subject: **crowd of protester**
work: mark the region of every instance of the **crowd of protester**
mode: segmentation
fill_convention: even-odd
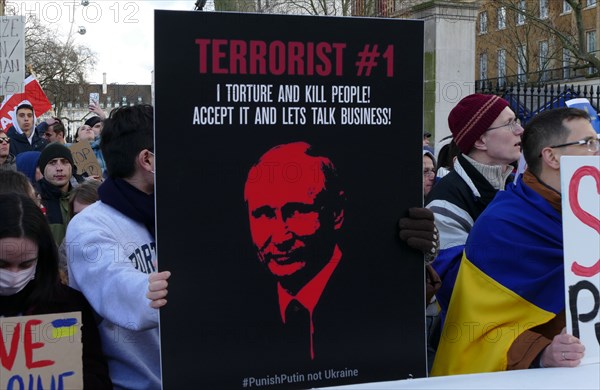
[[[427,358],[432,375],[441,375],[529,368],[578,366],[585,352],[580,340],[565,332],[563,273],[560,171],[560,155],[600,155],[600,142],[586,112],[573,108],[552,109],[538,115],[523,128],[506,101],[494,95],[472,94],[462,99],[449,114],[448,123],[452,136],[441,141],[436,158],[427,132],[423,139],[423,183],[424,207],[410,208],[408,216],[400,219],[400,239],[424,254],[426,267]],[[83,377],[86,388],[157,389],[161,388],[158,309],[166,304],[169,271],[157,272],[155,235],[153,107],[146,105],[116,108],[108,117],[96,106],[89,107],[94,114],[77,131],[74,142],[89,141],[103,170],[103,177],[86,177],[77,171],[61,119],[52,116],[36,126],[35,108],[26,102],[16,108],[16,121],[6,132],[0,131],[0,267],[0,317],[81,310],[83,317]],[[469,321],[483,323],[493,321],[499,324],[521,323],[519,335],[496,344],[485,341],[485,333],[458,342],[445,338],[444,327]],[[497,305],[527,304],[547,308],[541,311],[498,312]],[[520,180],[514,180],[515,164],[523,153],[528,167]],[[499,303],[506,295],[499,292],[504,288],[520,291],[512,301]],[[529,234],[507,235],[515,225],[528,226]],[[499,285],[493,288],[473,282],[482,275]],[[535,299],[534,289],[548,291],[541,303]],[[521,275],[517,283],[510,278],[516,271]],[[88,248],[97,248],[92,256]],[[478,310],[467,309],[475,304]]]
[[[147,104],[114,109],[108,119],[96,105],[89,108],[94,114],[77,131],[75,142],[89,141],[103,172],[102,177],[92,177],[78,171],[65,136],[65,127],[59,118],[51,117],[35,125],[35,110],[27,101],[16,107],[16,122],[5,131],[0,131],[0,282],[0,317],[6,317],[78,311],[82,313],[83,383],[86,389],[160,389],[161,385],[158,322],[158,311],[166,302],[168,272],[157,272],[154,218],[154,181],[153,108]],[[135,250],[142,255],[137,262],[132,262],[126,249],[137,243]],[[106,246],[91,260],[89,247]],[[116,246],[123,259],[114,260]],[[105,164],[104,155],[112,157]]]
[[[579,365],[586,350],[578,338],[566,333],[560,173],[560,156],[600,156],[600,135],[595,132],[587,112],[574,108],[555,108],[537,115],[523,127],[505,100],[493,95],[472,94],[462,99],[449,114],[448,123],[452,135],[440,141],[437,164],[428,147],[424,147],[423,158],[424,208],[409,209],[409,216],[400,220],[400,238],[425,254],[427,297],[427,347],[430,372],[433,376],[547,367],[573,367]],[[454,337],[461,324],[479,324],[468,337]],[[527,166],[523,174],[515,178],[516,168],[522,152]],[[490,331],[505,335],[499,340],[490,341]],[[432,170],[437,172],[434,180]]]

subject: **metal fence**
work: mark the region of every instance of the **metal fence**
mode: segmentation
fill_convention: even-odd
[[[524,124],[536,114],[548,109],[566,106],[565,101],[575,98],[587,98],[596,111],[600,113],[600,86],[556,84],[533,85],[529,84],[512,84],[506,85],[488,82],[478,82],[476,85],[476,92],[487,94],[494,94],[502,97],[508,101],[511,108],[520,120]]]

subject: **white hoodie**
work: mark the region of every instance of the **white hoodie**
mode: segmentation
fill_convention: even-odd
[[[67,229],[66,239],[69,280],[70,286],[82,292],[96,312],[103,319],[99,325],[104,353],[108,360],[110,375],[116,389],[161,389],[159,331],[159,321],[158,310],[149,307],[150,300],[146,298],[148,287],[148,274],[155,271],[156,252],[154,239],[143,224],[134,221],[110,206],[99,201],[86,208],[71,220]]]

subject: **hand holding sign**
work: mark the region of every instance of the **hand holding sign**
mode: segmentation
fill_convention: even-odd
[[[167,301],[165,298],[168,293],[167,286],[168,288],[168,279],[172,274],[168,271],[164,271],[159,273],[150,273],[148,281],[149,279],[148,291],[146,297],[151,300],[150,305],[153,308],[157,309],[166,305]]]
[[[553,338],[552,342],[543,352],[540,362],[542,367],[574,367],[580,364],[585,352],[585,347],[578,338],[566,333],[566,328],[561,333]]]
[[[73,144],[69,147],[71,151],[79,174],[87,173],[88,176],[102,178],[102,171],[98,161],[89,141],[83,140]]]

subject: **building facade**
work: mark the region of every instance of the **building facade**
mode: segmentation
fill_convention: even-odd
[[[577,44],[578,33],[582,34],[584,50],[600,58],[599,34],[600,28],[600,18],[598,0],[580,0],[581,7],[581,19],[579,28],[576,18],[576,13],[565,0],[483,0],[477,16],[475,79],[476,81],[502,85],[514,83],[536,83],[540,84],[555,83],[582,83],[590,85],[598,84],[598,68],[590,67],[588,63],[577,58],[564,40]]]
[[[81,85],[71,84],[65,86],[65,90],[61,97],[61,101],[54,101],[51,95],[49,97],[52,103],[53,110],[45,114],[41,120],[45,119],[46,117],[58,115],[61,119],[67,128],[66,138],[75,137],[77,129],[90,117],[96,115],[89,112],[90,93],[94,93],[98,94],[98,101],[100,106],[108,116],[111,110],[124,106],[129,106],[137,104],[153,104],[152,85],[122,84],[90,84],[83,86]]]

